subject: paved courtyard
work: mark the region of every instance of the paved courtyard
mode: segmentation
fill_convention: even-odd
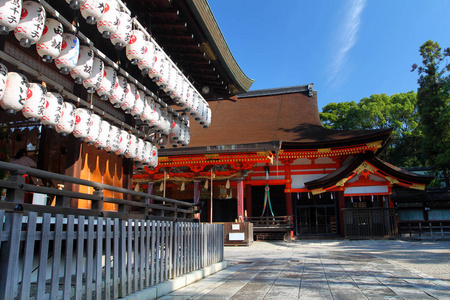
[[[228,268],[202,280],[166,295],[159,299],[252,299],[384,299],[450,299],[450,241],[426,242],[391,240],[358,241],[346,240],[298,240],[290,243],[284,242],[255,242],[249,247],[225,247],[225,259],[228,263]]]

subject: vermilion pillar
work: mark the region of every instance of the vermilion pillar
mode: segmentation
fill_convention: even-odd
[[[287,216],[293,216],[293,212],[292,199],[292,193],[286,193],[286,208]]]
[[[243,178],[238,178],[237,181],[237,218],[238,222],[243,222],[244,220],[244,189]]]

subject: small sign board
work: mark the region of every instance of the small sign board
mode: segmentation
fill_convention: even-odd
[[[232,224],[232,228],[230,229],[235,230],[240,230],[240,224]]]
[[[244,241],[245,239],[245,233],[241,232],[243,233],[229,233],[229,241]]]

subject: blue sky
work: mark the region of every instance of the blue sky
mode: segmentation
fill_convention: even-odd
[[[443,47],[450,47],[450,1],[446,0],[286,0],[282,1],[268,0],[208,0],[213,13],[236,60],[246,75],[255,80],[251,90],[299,85],[313,83],[318,93],[319,110],[329,102],[358,101],[373,94],[385,93],[389,95],[413,90],[417,91],[417,72],[410,72],[413,63],[421,64],[421,58],[417,49],[427,40],[437,41]]]

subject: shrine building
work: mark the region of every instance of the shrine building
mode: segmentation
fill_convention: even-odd
[[[344,209],[378,208],[386,209],[395,207],[389,196],[397,186],[414,190],[424,190],[431,177],[410,173],[380,160],[378,156],[386,147],[391,133],[391,129],[373,130],[335,130],[325,129],[320,122],[317,103],[317,93],[311,84],[296,86],[252,91],[239,94],[235,96],[209,102],[213,117],[210,127],[205,129],[195,123],[191,125],[191,141],[187,147],[174,147],[170,145],[160,150],[159,164],[155,170],[144,169],[134,175],[134,181],[151,193],[168,195],[172,198],[201,203],[201,221],[218,222],[242,221],[262,216],[292,216],[294,233],[298,235],[336,235],[344,233]],[[270,197],[270,203],[267,203],[266,189]]]
[[[253,81],[246,75],[234,58],[206,0],[135,0],[131,1],[105,0],[105,5],[84,5],[85,1],[23,1],[9,0],[1,7],[0,30],[0,124],[0,160],[10,162],[21,149],[26,149],[39,169],[128,189],[132,189],[198,204],[199,220],[207,222],[240,222],[261,216],[284,217],[292,221],[292,232],[297,235],[342,235],[352,230],[359,230],[368,224],[390,224],[380,221],[394,204],[389,197],[397,187],[413,190],[424,190],[431,177],[412,174],[382,161],[378,157],[388,144],[391,129],[342,131],[324,129],[319,118],[317,96],[313,84],[249,91]],[[368,222],[353,222],[351,216],[355,209],[378,208],[384,210]],[[91,209],[91,201],[71,199],[71,207]],[[87,193],[95,193],[92,188],[66,185],[60,188]],[[106,202],[102,209],[116,211],[119,205]],[[59,182],[37,182],[33,184],[57,187]],[[109,192],[104,196],[121,199],[123,193]]]

